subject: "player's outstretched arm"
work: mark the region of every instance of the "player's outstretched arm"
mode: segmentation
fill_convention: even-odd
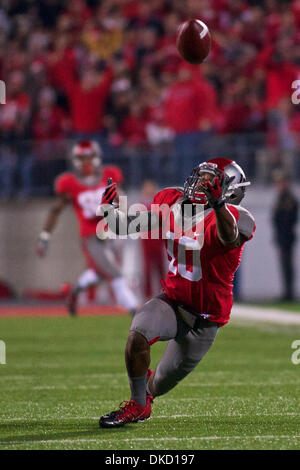
[[[114,203],[115,198],[117,197],[116,184],[109,180],[108,184],[102,196],[102,199],[100,205],[97,210],[97,215],[103,218],[111,231],[118,235],[125,235],[137,233],[147,233],[150,229],[157,229],[159,226],[159,217],[154,211],[143,211],[133,216],[127,214],[119,209]]]
[[[212,181],[203,182],[202,187],[207,197],[209,203],[215,212],[217,232],[218,237],[222,244],[227,247],[232,248],[239,246],[243,242],[245,241],[245,237],[239,233],[238,225],[235,218],[226,206],[226,193],[230,184],[231,184],[233,178],[230,178],[225,175],[223,178],[222,184],[220,184],[220,179],[217,177]]]
[[[66,195],[62,194],[56,197],[56,199],[54,203],[50,209],[48,213],[44,227],[38,238],[36,249],[37,254],[41,257],[45,256],[48,248],[49,242],[51,238],[52,233],[57,224],[58,219],[61,213],[66,206],[70,202]]]
[[[242,242],[244,242],[246,238],[241,234],[239,232],[237,223],[235,218],[225,205],[220,208],[215,210],[217,233],[218,237],[222,244],[230,248],[233,248],[241,245]]]

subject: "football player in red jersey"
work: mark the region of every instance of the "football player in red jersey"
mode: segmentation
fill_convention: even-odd
[[[153,208],[143,219],[139,218],[141,232],[147,232],[149,226],[154,227],[153,218],[156,219],[156,226],[163,230],[169,261],[169,270],[163,282],[163,293],[153,298],[138,310],[132,321],[125,353],[127,370],[131,392],[131,400],[121,404],[119,410],[100,417],[100,427],[120,427],[127,423],[142,421],[150,417],[152,400],[156,397],[166,393],[174,387],[195,368],[212,345],[219,328],[228,322],[233,302],[232,287],[234,274],[240,263],[244,244],[253,237],[255,226],[254,218],[248,211],[239,205],[244,196],[245,188],[249,183],[239,165],[228,159],[216,158],[197,166],[186,180],[183,188],[168,188],[161,191],[155,196]],[[149,370],[150,360],[150,345],[159,340],[169,342],[155,371]],[[105,199],[106,207],[100,206],[107,221],[117,218],[121,223],[123,215],[111,205],[115,192],[112,186],[105,191],[112,196]],[[132,220],[128,215],[126,221],[129,234]],[[164,224],[166,216],[169,224]]]
[[[72,159],[75,172],[67,172],[59,176],[55,183],[56,200],[49,212],[43,229],[39,236],[37,247],[38,256],[45,256],[51,235],[64,208],[71,202],[78,220],[83,252],[87,262],[88,268],[80,277],[77,284],[69,293],[67,300],[68,309],[72,315],[76,314],[77,299],[79,292],[104,280],[109,282],[117,303],[125,308],[133,314],[138,305],[137,298],[127,285],[125,280],[122,276],[121,269],[113,248],[113,240],[99,239],[96,234],[97,226],[99,219],[96,215],[96,211],[99,201],[106,187],[109,178],[114,178],[116,182],[121,182],[122,176],[120,170],[113,166],[102,167],[102,150],[96,141],[81,141],[74,146],[72,152]]]

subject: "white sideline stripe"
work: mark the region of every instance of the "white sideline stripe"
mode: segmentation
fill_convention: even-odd
[[[234,305],[232,310],[231,317],[233,319],[248,319],[257,320],[265,322],[279,324],[296,325],[300,325],[300,314],[298,314],[282,310],[277,309],[261,308],[253,306],[245,305]]]
[[[217,440],[229,440],[233,439],[240,440],[253,440],[268,439],[296,439],[300,438],[300,435],[258,435],[252,436],[246,435],[248,436],[208,436],[190,437],[186,437],[178,438],[180,437],[144,438],[118,438],[118,443],[123,442],[152,441],[156,442],[163,441],[194,441]],[[98,439],[92,438],[88,439],[84,438],[85,439],[61,439],[35,440],[13,441],[4,443],[7,445],[34,444],[38,444],[43,443],[47,444],[56,443],[62,444],[67,443],[82,443],[87,442],[104,443],[102,444],[111,443],[116,444],[116,439]]]

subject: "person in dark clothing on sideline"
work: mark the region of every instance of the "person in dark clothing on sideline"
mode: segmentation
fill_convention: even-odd
[[[296,239],[296,226],[298,218],[298,203],[294,195],[291,190],[289,178],[283,172],[276,172],[274,175],[274,181],[276,185],[278,193],[277,199],[273,210],[272,219],[275,235],[275,241],[277,245],[279,253],[279,258],[284,290],[283,296],[281,300],[288,301],[292,301],[294,298],[294,275],[293,256]]]

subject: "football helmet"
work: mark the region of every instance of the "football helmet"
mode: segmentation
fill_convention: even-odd
[[[103,180],[106,181],[109,177],[112,178],[113,182],[117,184],[118,185],[122,185],[122,184],[124,180],[123,174],[120,168],[114,165],[105,165],[103,168]]]
[[[100,173],[102,168],[102,151],[100,145],[95,141],[81,141],[74,145],[72,152],[72,159],[75,170],[82,176],[92,176]]]
[[[226,193],[226,202],[235,205],[239,205],[244,196],[246,186],[251,184],[246,178],[245,174],[241,167],[234,161],[226,158],[216,158],[200,164],[192,170],[191,175],[187,177],[184,186],[184,196],[192,202],[205,205],[208,203],[205,193],[201,189],[200,182],[201,184],[201,173],[211,173],[214,178],[219,176],[221,183],[224,176],[225,175],[230,178],[234,177],[229,186]]]

